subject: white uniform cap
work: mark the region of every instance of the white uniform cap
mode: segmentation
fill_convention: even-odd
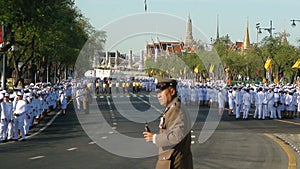
[[[23,93],[19,91],[17,92],[17,96],[23,96]]]

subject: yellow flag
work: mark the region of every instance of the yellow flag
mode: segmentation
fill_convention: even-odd
[[[272,68],[272,60],[269,58],[268,58],[265,63],[264,67],[266,70],[270,70],[268,69]]]
[[[198,71],[198,67],[195,67],[194,72],[197,73],[198,73],[199,69]]]
[[[210,67],[209,72],[212,73],[213,73],[214,69],[214,65],[212,64]]]
[[[194,68],[194,72],[197,73],[199,72],[198,66],[200,65],[198,65]]]
[[[300,59],[298,59],[294,65],[293,64],[292,68],[300,68]]]

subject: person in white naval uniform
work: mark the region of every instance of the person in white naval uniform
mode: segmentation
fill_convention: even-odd
[[[236,107],[236,119],[239,119],[241,114],[239,113],[241,113],[242,105],[242,99],[243,95],[241,91],[241,88],[240,85],[236,91],[235,103]]]
[[[280,96],[278,88],[275,88],[274,91],[274,104],[275,114],[272,116],[272,114],[270,115],[274,118],[278,118],[276,117],[281,118],[281,113],[278,108],[280,104]]]
[[[224,92],[221,88],[219,89],[218,90],[218,95],[217,93],[218,101],[218,105],[219,111],[218,112],[219,114],[217,115],[222,116],[224,110],[225,104],[225,96]]]
[[[268,111],[271,112],[270,118],[272,118],[270,119],[276,118],[276,110],[274,106],[274,96],[273,87],[270,87],[267,97],[268,101]]]
[[[293,95],[294,91],[293,93],[293,90],[289,90],[288,95],[287,93],[285,103],[286,107],[287,115],[286,114],[287,118],[293,118],[293,113],[295,110],[296,100],[294,96]]]
[[[228,114],[229,116],[233,115],[233,110],[235,110],[235,101],[234,103],[235,97],[233,93],[232,89],[229,89],[228,94],[228,99],[229,107]]]
[[[12,104],[13,103],[9,102],[9,94],[5,92],[3,102],[1,104],[1,114],[0,131],[0,140],[1,142],[5,142],[7,140],[8,128],[9,123],[12,123]]]
[[[245,91],[246,91],[243,95],[243,100],[242,98],[243,102],[243,108],[244,106],[243,113],[243,119],[247,120],[248,119],[248,115],[251,107],[251,97],[249,91],[250,93],[250,89],[246,88]]]
[[[66,97],[63,91],[61,89],[59,92],[59,99],[61,106],[63,116],[64,115],[66,114],[67,102]]]
[[[299,116],[297,117],[300,118],[300,91],[298,87],[296,94],[296,102],[297,108],[296,112],[297,112],[295,115],[295,117]]]
[[[7,136],[7,140],[13,140],[14,135],[13,131],[14,133],[13,129],[14,131],[14,118],[12,110],[11,111],[11,122],[8,123]],[[13,109],[13,103],[15,96],[14,94],[10,94],[9,97],[9,102],[11,105],[11,109]]]
[[[22,137],[21,141],[25,141],[25,137],[24,122],[24,118],[26,111],[26,104],[27,104],[25,100],[23,100],[23,93],[19,92],[17,92],[17,99],[14,101],[13,106],[14,124],[14,139],[18,139],[18,132],[19,128],[22,136]]]
[[[258,90],[256,99],[257,99],[258,115],[258,119],[265,119],[265,117],[263,111],[263,103],[265,96],[263,95],[265,95],[262,91],[262,90],[261,86]],[[256,116],[253,117],[256,118]]]
[[[269,117],[268,104],[268,92],[269,88],[268,87],[264,87],[263,92],[264,96],[263,105],[263,119],[267,117]]]

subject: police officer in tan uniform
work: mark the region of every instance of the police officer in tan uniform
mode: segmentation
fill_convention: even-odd
[[[152,142],[158,147],[159,151],[159,157],[156,165],[156,169],[193,169],[193,165],[191,149],[191,126],[189,114],[181,107],[181,103],[177,96],[176,86],[178,82],[175,80],[158,78],[157,89],[157,95],[159,103],[166,108],[162,114],[160,118],[160,122],[159,126],[160,130],[158,134],[156,134],[149,132],[143,132],[144,137],[147,142]]]

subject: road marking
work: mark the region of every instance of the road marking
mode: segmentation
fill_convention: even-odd
[[[286,153],[288,157],[288,169],[296,169],[297,165],[297,159],[293,151],[294,150],[290,150],[292,149],[290,148],[282,141],[276,137],[270,134],[265,133],[264,135],[268,137],[279,144],[281,147]]]
[[[77,147],[73,147],[65,150],[69,151],[72,151],[78,149]]]
[[[97,142],[93,141],[88,143],[89,145],[96,144],[96,143]]]
[[[37,157],[32,157],[28,159],[33,160],[44,158],[46,156],[35,156]]]
[[[100,138],[104,139],[107,139],[109,137],[106,136],[104,136]]]
[[[299,125],[300,125],[300,123],[289,121],[285,120],[275,119],[275,121],[277,121],[290,124]]]

